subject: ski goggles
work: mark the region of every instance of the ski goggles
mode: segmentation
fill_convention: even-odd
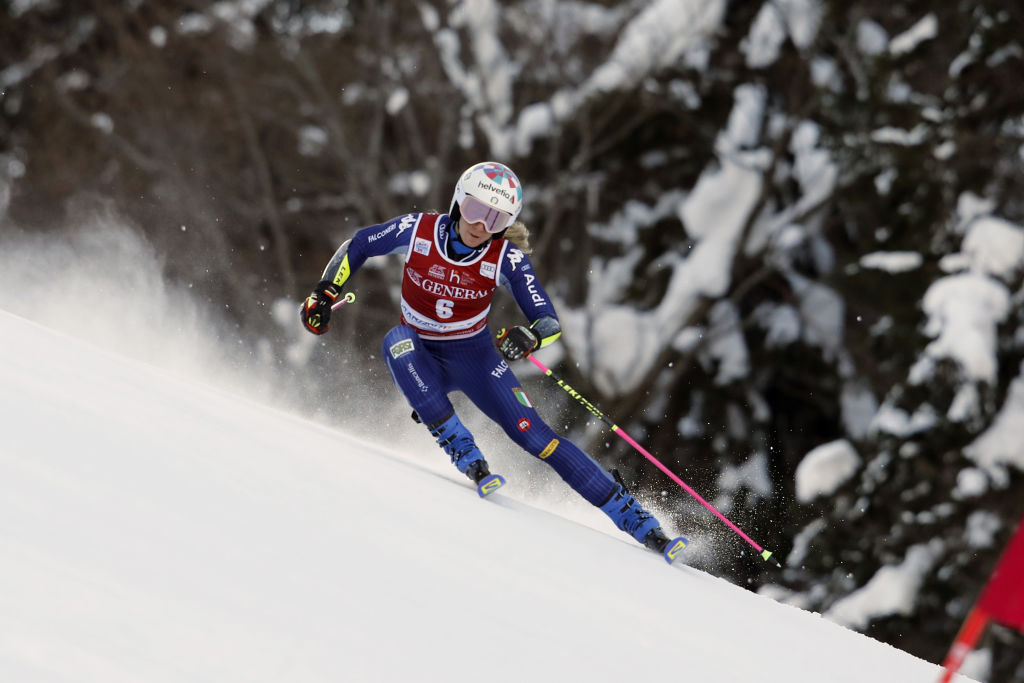
[[[511,218],[511,214],[491,207],[471,195],[467,195],[459,205],[460,214],[468,223],[483,223],[488,233],[498,233],[506,229]]]

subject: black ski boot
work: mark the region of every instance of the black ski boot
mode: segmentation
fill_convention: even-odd
[[[473,462],[468,466],[465,473],[474,483],[478,484],[485,478],[490,475],[490,472],[486,461],[481,459]]]
[[[501,475],[491,474],[486,461],[481,458],[472,462],[468,465],[465,473],[477,486],[478,493],[481,497],[485,497],[504,485],[506,481]]]
[[[660,526],[649,531],[643,542],[647,548],[662,554],[669,543],[670,540]]]

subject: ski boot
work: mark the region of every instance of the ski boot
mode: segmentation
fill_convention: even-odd
[[[485,497],[505,484],[505,479],[499,475],[491,474],[484,458],[468,430],[454,413],[442,421],[427,426],[441,448],[446,452],[457,469],[468,477],[476,484],[479,496]]]
[[[505,479],[499,475],[491,474],[486,461],[481,458],[470,463],[465,472],[477,485],[478,489],[478,493],[481,497],[485,497],[499,488],[505,483]]]
[[[687,546],[689,542],[685,537],[678,537],[670,539],[659,526],[649,531],[642,544],[649,549],[659,553],[670,565],[680,558],[682,552]]]
[[[644,546],[652,550],[660,553],[664,552],[670,540],[660,527],[656,527],[648,533],[643,542]]]
[[[671,564],[677,560],[688,543],[685,538],[679,537],[670,539],[661,528],[659,522],[650,511],[646,510],[628,491],[617,471],[613,470],[612,474],[616,481],[616,488],[600,509],[608,515],[619,529],[627,532],[646,547],[661,554],[666,561]]]

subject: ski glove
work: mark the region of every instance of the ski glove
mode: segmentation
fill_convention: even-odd
[[[322,335],[329,330],[329,322],[332,310],[332,306],[340,296],[340,289],[334,285],[326,282],[321,282],[306,299],[300,309],[300,317],[307,330],[316,335]]]
[[[539,345],[540,341],[536,334],[528,327],[520,325],[507,329],[503,329],[499,331],[497,339],[499,350],[506,360],[513,361],[521,359],[532,352]]]

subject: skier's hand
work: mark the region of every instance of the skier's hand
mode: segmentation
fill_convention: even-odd
[[[538,345],[540,341],[535,333],[528,327],[520,325],[507,329],[503,329],[499,331],[497,339],[499,350],[506,360],[513,361],[521,359],[533,351]]]
[[[300,317],[307,330],[316,335],[321,335],[329,330],[329,322],[332,310],[332,306],[340,296],[341,292],[335,285],[322,281],[306,299],[300,309]]]

